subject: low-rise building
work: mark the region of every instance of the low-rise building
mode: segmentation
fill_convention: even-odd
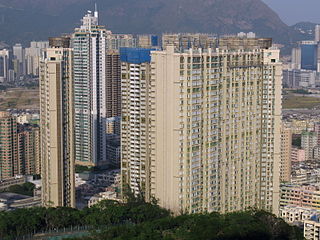
[[[305,239],[310,240],[319,240],[320,238],[320,221],[319,216],[316,216],[311,219],[306,221],[304,221],[304,235]]]
[[[283,184],[280,188],[280,208],[284,208],[286,206],[290,205],[307,208],[320,210],[320,185],[308,185],[288,184]]]
[[[41,196],[37,196],[39,195],[33,197],[19,194],[11,193],[6,193],[8,192],[4,193],[0,193],[0,210],[14,210],[20,208],[26,208],[30,207],[41,206]]]
[[[318,184],[320,181],[320,165],[319,161],[305,161],[303,162],[293,162],[292,166],[291,179],[291,183],[296,184],[302,184],[300,185],[307,184]]]
[[[107,158],[108,160],[113,166],[120,167],[120,163],[121,155],[120,150],[121,152],[120,136],[115,134],[107,134],[106,142],[107,144]]]
[[[299,148],[293,147],[291,150],[291,162],[300,162],[305,161],[305,150]]]
[[[91,197],[88,202],[88,206],[89,208],[98,203],[104,200],[110,200],[117,201],[121,201],[121,200],[118,188],[115,186],[111,186],[107,188],[106,189],[104,192],[101,192]]]
[[[300,207],[294,206],[289,206],[291,205],[287,206],[286,206],[280,209],[280,217],[286,221],[287,223],[292,224],[296,223],[297,224],[303,223],[306,220],[310,220],[312,216],[317,215],[315,214],[320,214],[320,211],[318,210]]]

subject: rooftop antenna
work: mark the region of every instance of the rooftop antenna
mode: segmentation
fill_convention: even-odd
[[[95,8],[94,17],[96,17],[98,21],[98,13],[97,3],[95,3]]]

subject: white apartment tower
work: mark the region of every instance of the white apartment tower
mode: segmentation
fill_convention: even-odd
[[[315,148],[318,144],[318,137],[316,132],[312,132],[304,131],[301,136],[301,146],[304,151],[305,149],[305,159],[308,160],[313,160],[314,158],[314,152]]]
[[[29,48],[25,48],[25,52],[26,70],[26,74],[28,75],[39,76],[39,67],[40,59],[43,54],[44,50],[49,47],[49,42],[45,41],[39,42],[34,42],[34,41],[30,43],[30,47]]]
[[[5,49],[1,49],[3,50],[0,50],[0,83],[6,82],[9,81],[9,50]]]
[[[88,165],[106,164],[106,74],[106,36],[111,33],[102,26],[98,26],[98,11],[93,12],[89,11],[82,19],[82,25],[76,29],[72,37],[72,43],[74,50],[74,63],[73,67],[74,71],[74,93],[75,115],[75,156],[77,164]]]
[[[282,68],[279,59],[279,50],[270,48],[230,49],[202,49],[178,50],[168,45],[165,51],[152,51],[150,61],[142,61],[138,64],[122,64],[123,107],[122,130],[122,163],[123,185],[129,185],[134,191],[143,190],[147,198],[154,197],[159,200],[160,205],[177,213],[181,212],[194,213],[208,211],[226,212],[243,210],[252,207],[268,210],[278,214],[279,189],[281,101],[281,80]],[[126,54],[121,54],[121,58],[123,62]]]
[[[122,169],[122,174],[123,186],[128,185],[136,195],[141,192],[146,195],[146,200],[150,199],[150,171],[149,138],[149,130],[150,126],[148,121],[149,119],[150,104],[149,99],[151,69],[150,60],[150,49],[127,48],[125,49],[121,49],[120,54],[122,64],[121,67],[121,77],[122,107],[122,123],[121,135],[122,157],[121,165]]]

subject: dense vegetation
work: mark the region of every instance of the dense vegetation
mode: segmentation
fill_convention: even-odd
[[[308,90],[302,89],[296,89],[298,90],[293,90],[292,92],[297,94],[301,94],[306,95],[307,94],[311,94]]]
[[[137,224],[167,217],[171,214],[167,210],[159,208],[157,205],[149,203],[145,203],[138,201],[134,201],[127,204],[119,203],[112,201],[104,201],[91,208],[88,208],[81,210],[63,207],[55,208],[45,208],[41,207],[22,209],[18,209],[14,211],[0,212],[0,240],[8,240],[27,235],[31,233],[49,230],[66,228],[72,226],[91,226],[95,228],[118,225],[129,223],[132,224]]]
[[[27,182],[21,185],[13,185],[4,190],[0,191],[3,192],[9,192],[24,195],[31,196],[35,195],[34,194],[35,185],[33,183]]]
[[[301,135],[295,135],[297,136],[293,136],[292,141],[292,145],[296,147],[301,147],[301,142],[302,138],[301,140]]]
[[[66,228],[72,226],[90,226],[94,229],[101,229],[91,234],[90,237],[78,238],[84,240],[97,240],[112,239],[125,240],[130,239],[149,240],[164,239],[168,240],[219,239],[277,239],[281,240],[290,239],[303,239],[302,232],[297,228],[290,226],[283,221],[268,213],[260,211],[250,211],[221,215],[217,213],[205,214],[173,216],[170,212],[157,206],[155,202],[151,203],[146,203],[140,199],[136,199],[129,196],[128,203],[120,203],[112,201],[103,201],[91,208],[87,208],[80,210],[62,207],[58,208],[44,208],[40,207],[4,212],[0,212],[0,240],[12,240],[36,232]]]
[[[291,227],[282,220],[268,213],[261,211],[246,211],[248,212],[229,213],[231,214],[221,215],[217,213],[190,215],[184,215],[176,217],[170,216],[163,218],[145,222],[135,225],[130,224],[114,226],[104,231],[94,234],[89,237],[79,238],[73,240],[107,240],[111,239],[124,240],[130,239],[143,240],[200,240],[204,239],[217,240],[243,240],[267,240],[272,239],[277,240],[296,239],[304,239],[301,230],[295,227]]]

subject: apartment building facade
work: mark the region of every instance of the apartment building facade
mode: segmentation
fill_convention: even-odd
[[[72,37],[72,46],[74,50],[73,60],[74,82],[75,127],[75,153],[76,163],[82,165],[92,166],[106,163],[106,133],[107,104],[106,93],[107,89],[106,59],[106,36],[112,33],[98,24],[98,12],[91,13],[90,11],[82,18],[82,25],[76,29]]]
[[[147,200],[153,197],[159,200],[160,205],[177,213],[182,212],[194,213],[206,211],[226,212],[243,210],[249,207],[256,207],[272,211],[278,214],[280,153],[281,85],[281,64],[279,60],[279,50],[267,48],[229,50],[225,49],[191,49],[182,51],[169,44],[164,51],[153,51],[150,58],[137,54],[141,61],[122,65],[123,101],[122,134],[122,166],[123,184],[128,184],[135,193],[143,191]]]
[[[75,179],[74,166],[75,162],[74,121],[74,100],[72,63],[73,51],[71,48],[64,48],[70,44],[70,38],[56,38],[50,40],[50,48],[46,49],[46,58],[41,60],[40,69],[40,128],[41,138],[42,184],[42,202],[44,206],[56,207],[58,206],[75,207]]]
[[[11,178],[20,173],[21,165],[20,167],[18,156],[18,152],[17,129],[17,123],[15,118],[10,113],[6,112],[0,112],[0,180],[3,180]]]

